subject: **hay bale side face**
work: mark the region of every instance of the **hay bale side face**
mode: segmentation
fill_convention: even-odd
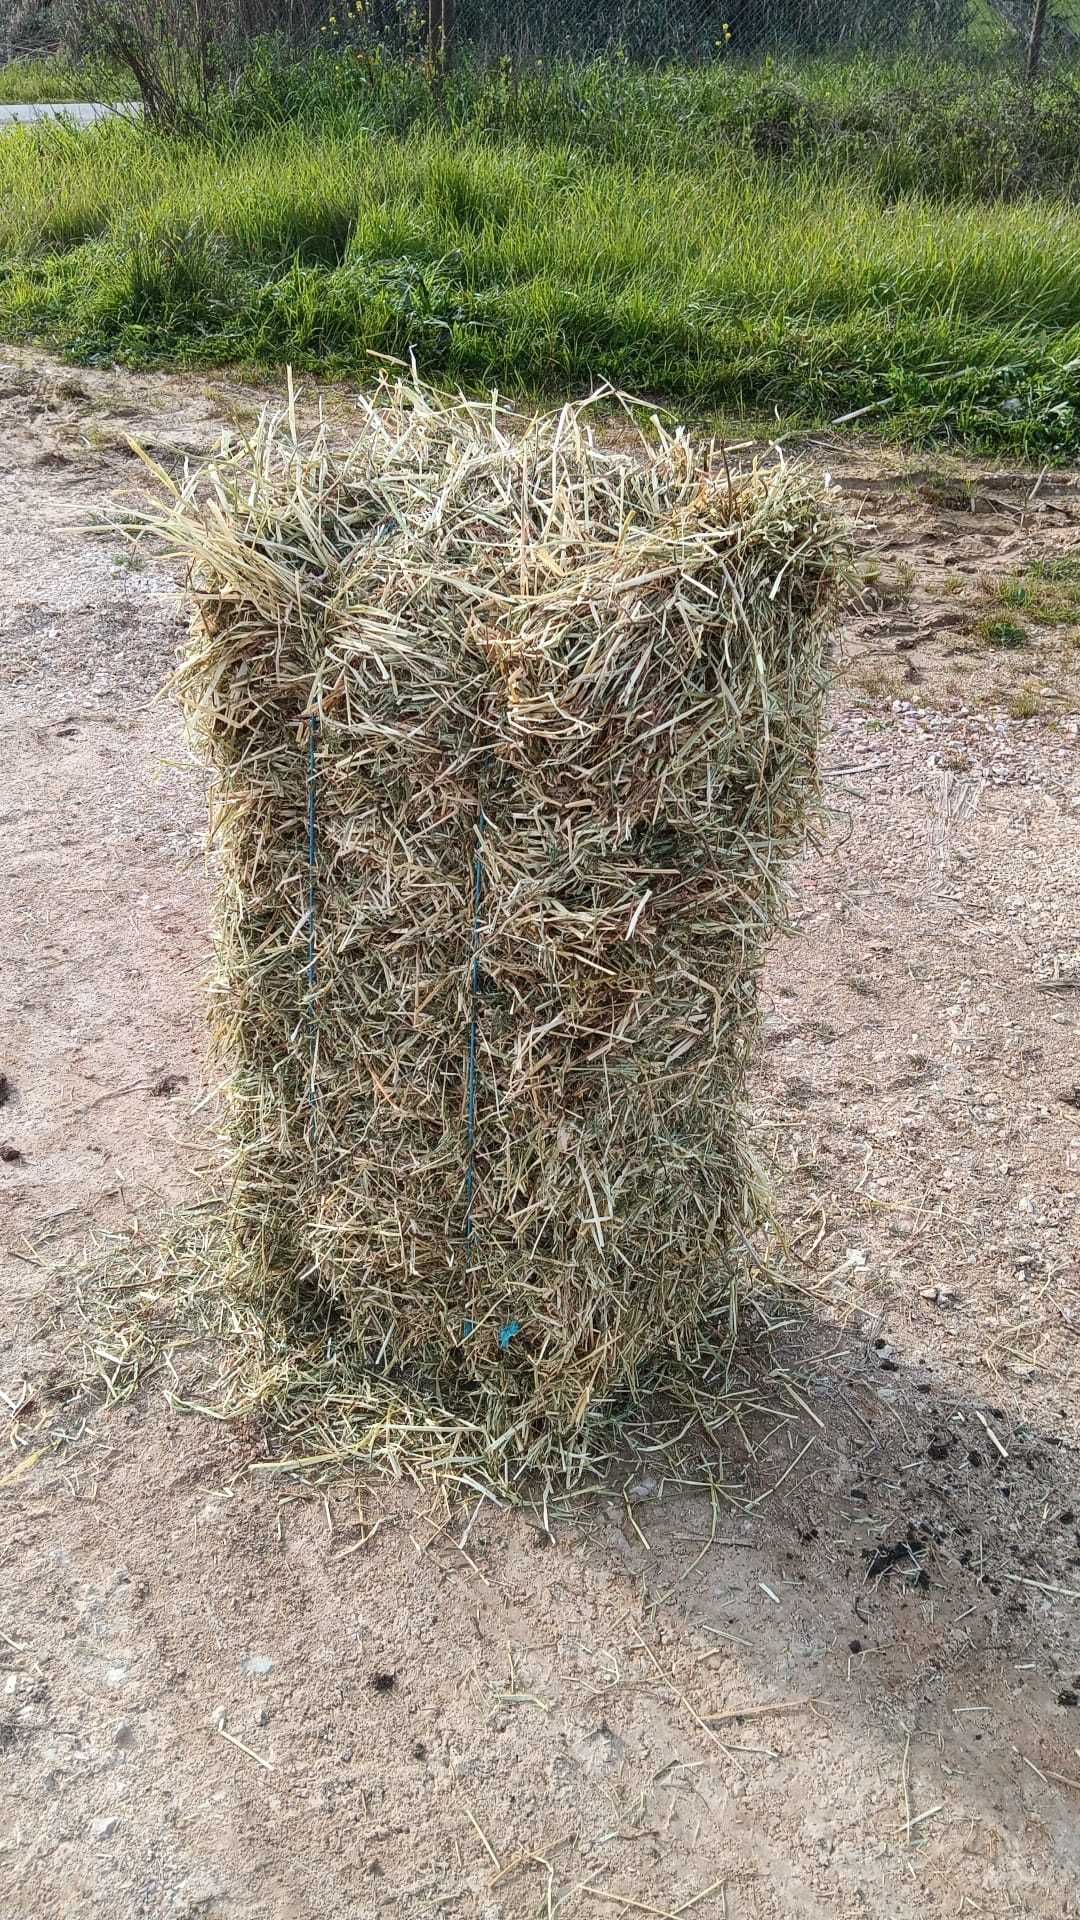
[[[567,1434],[651,1358],[692,1343],[702,1324],[726,1318],[762,1198],[748,1146],[744,1086],[756,1028],[756,972],[781,909],[781,875],[814,801],[824,651],[835,595],[837,533],[819,485],[795,470],[718,480],[681,436],[629,454],[598,450],[573,409],[509,441],[479,408],[438,408],[418,396],[369,411],[365,435],[346,462],[321,443],[305,452],[268,422],[256,443],[216,471],[211,502],[193,486],[171,523],[196,560],[200,607],[180,689],[219,778],[218,1045],[230,1074],[233,1223],[254,1292],[271,1302],[296,1338],[347,1339],[395,1392],[448,1407],[523,1451],[545,1433]],[[318,860],[309,865],[314,795]]]

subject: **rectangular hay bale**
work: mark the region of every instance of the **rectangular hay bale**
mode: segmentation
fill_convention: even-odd
[[[168,520],[173,539],[192,557],[196,612],[180,693],[217,778],[214,805],[220,865],[213,1023],[227,1084],[231,1224],[250,1297],[265,1303],[295,1343],[345,1352],[380,1392],[457,1417],[509,1453],[538,1458],[612,1404],[629,1384],[732,1324],[736,1287],[763,1205],[745,1105],[760,961],[783,912],[782,873],[815,802],[824,664],[836,598],[839,541],[829,491],[806,470],[778,464],[734,480],[681,431],[611,448],[595,440],[587,402],[511,432],[494,406],[442,404],[418,389],[385,389],[365,409],[358,444],[344,455],[274,419],[184,487]]]

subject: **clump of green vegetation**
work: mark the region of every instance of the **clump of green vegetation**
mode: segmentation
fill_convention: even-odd
[[[131,75],[97,61],[72,62],[61,56],[50,55],[16,59],[0,64],[0,104],[62,104],[87,101],[110,102],[132,100],[136,91]]]
[[[932,475],[920,481],[915,490],[918,496],[928,504],[947,511],[970,511],[975,495],[973,483],[967,477],[947,474]]]
[[[1069,553],[1040,560],[1033,563],[1028,571],[1030,579],[1055,583],[1063,583],[1074,589],[1080,599],[1080,549]]]
[[[987,644],[1001,650],[1017,650],[1026,646],[1028,637],[1025,628],[1015,620],[1005,617],[984,616],[975,623],[975,631]]]
[[[1027,683],[1013,694],[1008,703],[1008,712],[1011,718],[1018,720],[1027,720],[1036,717],[1040,711],[1039,691],[1032,683]]]
[[[1012,577],[998,582],[993,596],[1000,605],[1021,610],[1029,610],[1031,595],[1028,585],[1020,577]]]
[[[897,697],[898,685],[895,676],[888,668],[875,661],[868,661],[858,666],[851,676],[851,684],[862,696],[865,703],[875,703]]]
[[[1028,607],[1029,617],[1042,624],[1062,625],[1080,622],[1080,551],[1036,562],[1027,570],[1026,585],[1029,596]]]
[[[1057,556],[1034,562],[1025,570],[999,579],[987,578],[980,585],[984,597],[1001,607],[1023,614],[1026,619],[1038,625],[1066,625],[1080,621],[1080,553]]]

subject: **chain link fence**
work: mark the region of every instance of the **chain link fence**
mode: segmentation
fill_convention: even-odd
[[[269,32],[298,48],[329,44],[378,45],[401,56],[427,60],[435,70],[459,61],[508,61],[513,67],[612,58],[640,65],[873,55],[933,57],[997,65],[1032,78],[1050,65],[1080,60],[1080,0],[213,0],[193,7],[198,16],[228,15],[233,36],[241,41]],[[69,0],[0,0],[0,57],[73,45],[67,28],[80,9]],[[185,11],[185,0],[172,0],[173,10]],[[133,0],[116,0],[120,11]]]
[[[436,63],[470,54],[485,60],[505,58],[516,64],[613,56],[639,63],[866,53],[947,55],[964,60],[998,60],[1033,76],[1047,62],[1080,58],[1080,0],[605,0],[502,0],[421,0],[424,9],[395,0],[362,0],[356,11],[368,30],[424,42]]]

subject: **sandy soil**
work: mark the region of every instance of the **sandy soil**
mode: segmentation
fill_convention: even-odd
[[[149,1915],[295,1920],[686,1913],[712,1920],[1080,1914],[1080,1428],[1076,1209],[1080,1151],[1080,783],[1076,655],[1063,628],[1006,657],[971,637],[984,580],[1078,545],[1080,490],[1069,476],[1004,475],[818,443],[856,508],[873,584],[849,624],[825,757],[833,824],[797,874],[794,932],[770,964],[759,1112],[776,1159],[796,1296],[759,1296],[793,1399],[763,1345],[748,1359],[760,1409],[728,1459],[718,1524],[702,1494],[640,1479],[547,1532],[484,1501],[449,1510],[410,1485],[336,1483],[328,1492],[250,1470],[262,1437],[172,1408],[159,1377],[127,1406],[105,1410],[72,1374],[76,1304],[55,1256],[198,1191],[207,1154],[198,981],[208,953],[201,794],[169,705],[153,703],[181,629],[176,581],[79,527],[137,477],[128,432],[174,460],[259,404],[254,389],[63,369],[13,352],[0,363],[4,484],[0,497],[0,869],[3,875],[0,1413],[10,1439],[0,1478],[0,1912],[17,1920]]]

